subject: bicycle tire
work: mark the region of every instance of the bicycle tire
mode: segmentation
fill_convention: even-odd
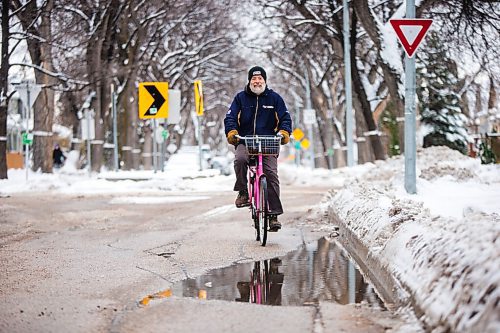
[[[267,241],[268,217],[268,209],[267,205],[268,199],[267,180],[264,176],[259,179],[259,185],[260,195],[259,194],[260,203],[259,201],[260,210],[258,213],[258,222],[259,228],[258,232],[260,236],[260,242],[262,246],[265,246]]]

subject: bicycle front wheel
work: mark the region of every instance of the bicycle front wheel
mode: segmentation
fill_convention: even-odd
[[[266,245],[267,238],[268,220],[268,209],[267,204],[268,200],[267,181],[265,177],[261,177],[259,181],[259,196],[258,219],[258,224],[259,228],[258,233],[260,236],[260,242],[262,246]]]

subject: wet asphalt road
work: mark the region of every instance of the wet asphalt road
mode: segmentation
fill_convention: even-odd
[[[379,332],[401,325],[401,321],[387,312],[376,311],[363,306],[356,305],[341,306],[329,302],[307,307],[276,307],[169,296],[168,289],[177,281],[201,275],[209,269],[228,266],[236,262],[248,262],[282,256],[306,242],[313,241],[328,233],[328,228],[321,228],[321,221],[309,218],[309,209],[320,201],[328,188],[312,188],[284,187],[282,197],[286,212],[281,218],[284,228],[278,233],[270,234],[267,247],[262,247],[255,241],[248,210],[233,208],[234,193],[230,191],[221,193],[168,193],[173,202],[157,204],[131,204],[116,196],[20,194],[0,199],[0,332],[195,332],[247,332],[269,330],[277,332],[320,332],[324,331]],[[143,198],[151,195],[135,194]],[[140,302],[146,298],[148,305]]]

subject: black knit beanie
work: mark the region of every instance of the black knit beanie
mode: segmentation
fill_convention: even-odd
[[[265,71],[262,67],[258,66],[255,66],[251,68],[248,73],[248,81],[250,81],[253,76],[257,75],[261,75],[264,79],[264,81],[267,81],[267,76]]]

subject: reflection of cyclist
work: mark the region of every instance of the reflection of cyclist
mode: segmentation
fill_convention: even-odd
[[[288,143],[292,125],[291,117],[281,96],[266,86],[267,75],[262,67],[257,66],[251,68],[248,74],[248,83],[244,91],[239,92],[235,97],[225,118],[224,123],[228,142],[236,147],[234,166],[236,177],[236,182],[233,189],[239,192],[235,203],[237,207],[250,206],[247,188],[247,169],[249,161],[248,155],[243,142],[240,143],[236,135],[244,136],[251,135],[276,135],[279,131],[282,135],[282,144]],[[277,219],[277,215],[284,213],[280,199],[280,191],[277,166],[277,156],[264,156],[263,161],[264,172],[267,177],[269,198],[269,231],[277,231],[282,227]]]
[[[235,301],[240,302],[249,302],[250,296],[250,283],[248,282],[240,281],[238,282],[237,283],[237,288],[239,292],[241,297],[240,298],[236,298]]]
[[[269,261],[255,262],[254,267],[251,273],[250,282],[242,281],[237,282],[237,287],[241,297],[236,299],[236,301],[243,302],[251,302],[259,304],[276,305],[281,305],[281,291],[285,274],[278,272],[281,261],[279,258],[275,258]]]

